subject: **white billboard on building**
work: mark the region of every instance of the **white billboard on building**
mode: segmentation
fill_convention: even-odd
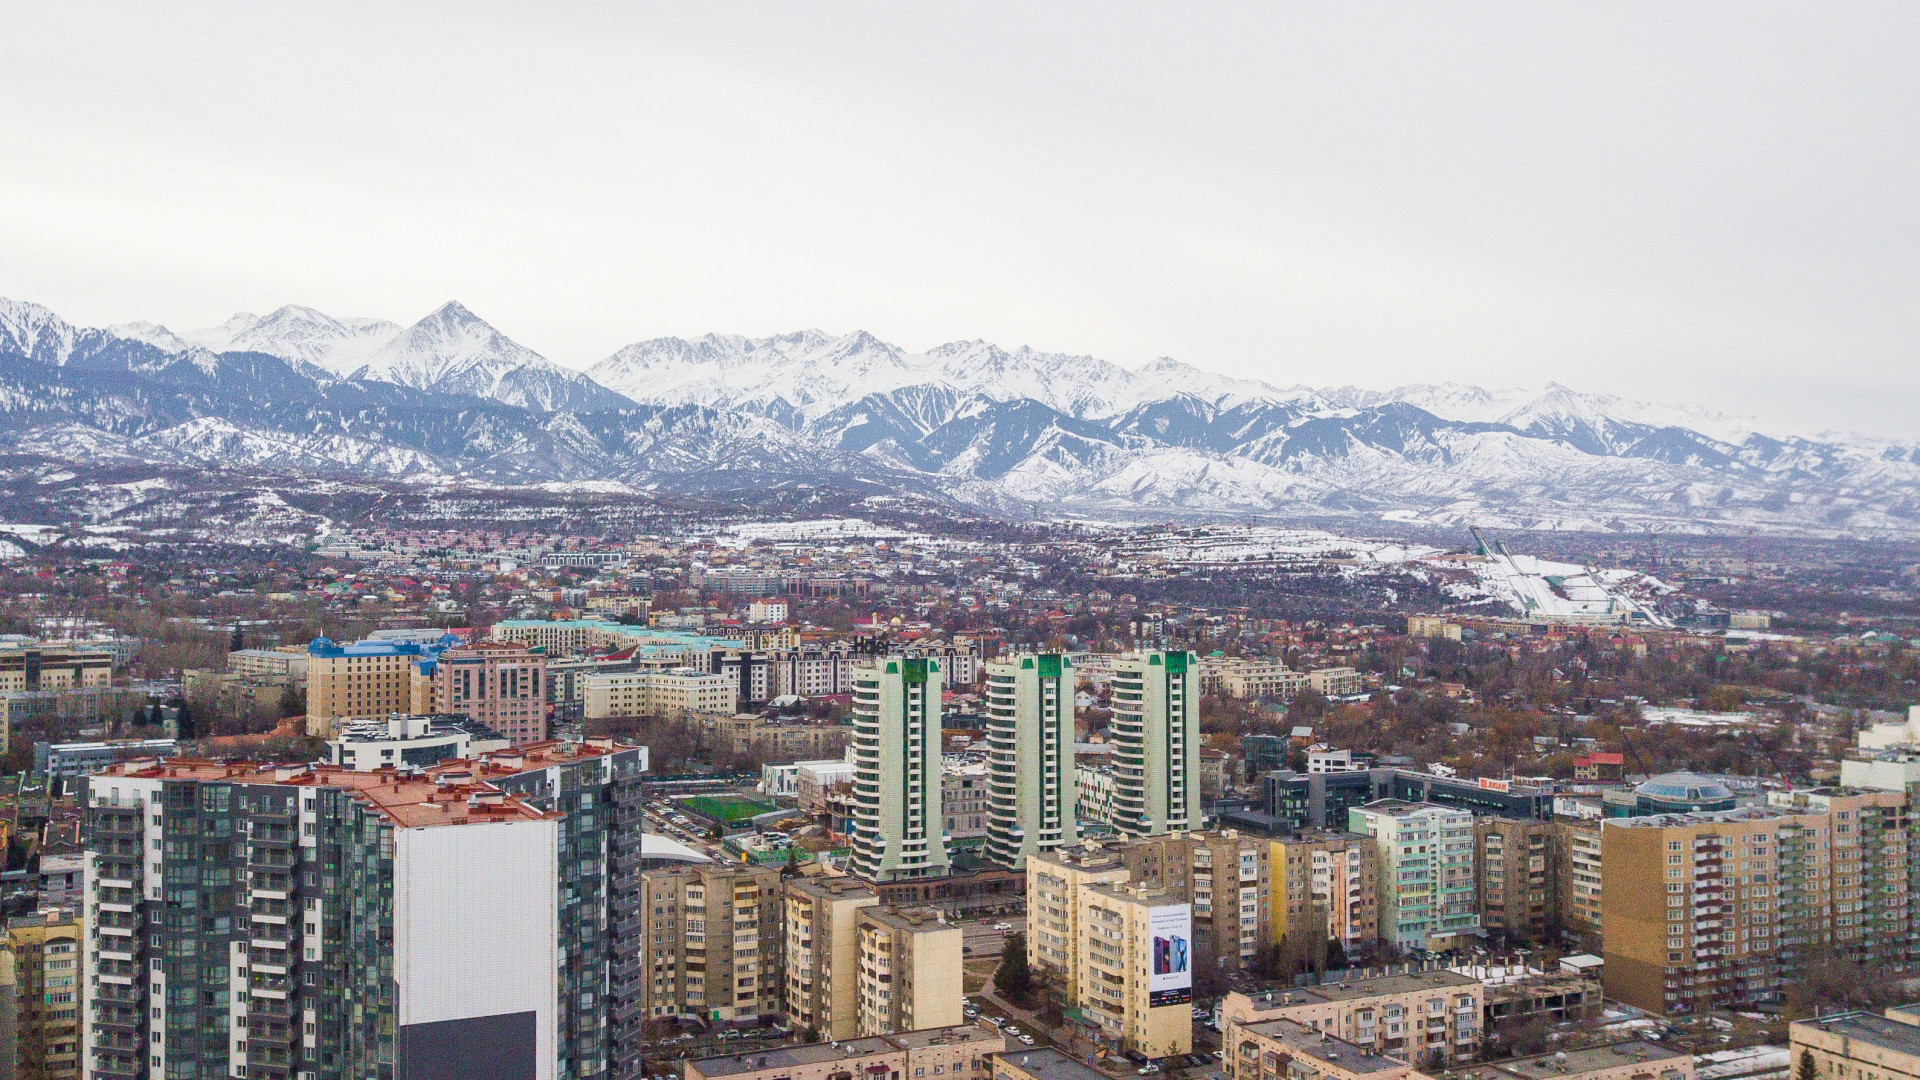
[[[1151,945],[1149,982],[1149,1007],[1156,1007],[1192,1003],[1192,966],[1194,962],[1190,904],[1153,907],[1148,914]]]

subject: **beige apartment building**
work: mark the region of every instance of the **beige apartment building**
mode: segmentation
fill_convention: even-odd
[[[588,719],[604,719],[612,717],[659,717],[732,716],[737,708],[737,680],[691,668],[677,668],[672,670],[590,674],[585,677],[584,716]]]
[[[1512,819],[1483,815],[1474,818],[1475,876],[1481,926],[1489,934],[1536,942],[1547,940],[1560,924],[1558,897],[1559,829],[1550,821]]]
[[[959,1025],[963,1019],[963,929],[932,909],[874,907],[861,908],[854,916],[856,944],[856,1034],[861,1037]]]
[[[1177,833],[1133,838],[1115,844],[1131,884],[1167,889],[1192,906],[1192,927],[1197,961],[1209,971],[1257,968],[1263,952],[1276,940],[1271,928],[1272,846],[1267,839],[1225,830]]]
[[[1006,1050],[1006,1037],[979,1025],[963,1025],[882,1036],[769,1048],[742,1054],[683,1061],[682,1080],[933,1080],[990,1080],[993,1056]]]
[[[435,658],[415,664],[409,671],[409,706],[416,715],[447,714],[464,715],[492,729],[515,744],[544,741],[547,737],[546,656],[518,643],[485,641],[445,650]]]
[[[17,1076],[22,1080],[76,1080],[80,1075],[79,1014],[82,991],[82,962],[80,944],[85,935],[82,916],[76,909],[52,909],[13,918],[7,924],[7,945],[15,964],[15,1071],[0,1070],[0,1075]]]
[[[852,725],[771,718],[752,713],[692,717],[694,722],[711,737],[716,751],[740,756],[755,754],[772,761],[823,760],[842,755],[853,737]]]
[[[45,690],[56,691],[110,686],[115,655],[111,650],[69,646],[54,643],[23,642],[0,644],[0,692]]]
[[[1515,1058],[1458,1069],[1445,1074],[1445,1080],[1693,1080],[1695,1074],[1693,1054],[1644,1040],[1636,1039],[1617,1043],[1568,1050],[1551,1054]]]
[[[334,738],[341,719],[382,718],[394,712],[414,713],[411,687],[414,663],[421,659],[420,650],[389,643],[357,643],[341,646],[316,642],[309,652],[306,698],[307,734],[314,738]]]
[[[1808,1061],[1817,1080],[1913,1080],[1920,1075],[1920,1014],[1909,1006],[1889,1008],[1882,1015],[1858,1010],[1809,1020],[1794,1021],[1790,1026],[1790,1075],[1798,1077]]]
[[[1078,1001],[1080,968],[1078,960],[1081,934],[1078,895],[1083,887],[1098,884],[1117,884],[1129,881],[1130,873],[1117,852],[1090,844],[1039,852],[1028,857],[1026,871],[1027,905],[1027,945],[1029,967],[1037,974],[1044,973],[1060,983],[1066,1001]]]
[[[783,987],[780,981],[782,916],[779,871],[766,867],[714,864],[643,871],[641,914],[648,969],[641,998],[645,1016],[659,1018],[682,1016],[721,1021],[742,1020],[780,1011]]]
[[[1222,694],[1238,699],[1279,698],[1285,699],[1295,697],[1308,686],[1308,673],[1289,669],[1283,662],[1272,660],[1210,657],[1196,660],[1195,668],[1198,685],[1203,693]]]
[[[1273,879],[1270,909],[1272,940],[1300,957],[1311,957],[1313,949],[1323,949],[1326,940],[1338,940],[1346,953],[1378,939],[1377,879],[1379,870],[1378,851],[1373,837],[1343,831],[1306,829],[1289,838],[1270,842]]]
[[[1317,692],[1329,697],[1350,696],[1362,693],[1364,689],[1364,680],[1356,670],[1350,667],[1339,666],[1313,670],[1307,673],[1307,685]]]
[[[1769,794],[1769,806],[1607,820],[1602,829],[1604,980],[1607,996],[1655,1013],[1683,1014],[1777,1002],[1811,958],[1827,955],[1870,966],[1910,963],[1916,952],[1909,906],[1910,817],[1904,793],[1820,788]]]
[[[1267,992],[1256,995],[1231,992],[1221,1005],[1222,1020],[1231,1025],[1249,1026],[1277,1019],[1290,1020],[1356,1044],[1372,1053],[1426,1066],[1440,1067],[1473,1058],[1483,1035],[1484,985],[1478,980],[1443,969],[1425,972]]]
[[[1127,884],[1094,884],[1081,887],[1077,899],[1080,934],[1075,946],[1077,999],[1066,1002],[1068,1008],[1077,1010],[1080,1026],[1094,1041],[1123,1050],[1134,1050],[1155,1058],[1190,1052],[1192,1044],[1192,954],[1180,931],[1187,930],[1190,906],[1174,891]]]
[[[855,1038],[858,1024],[856,973],[858,950],[855,917],[862,910],[879,904],[878,896],[864,883],[849,877],[792,878],[786,882],[784,903],[785,1007],[789,1022],[796,1031],[814,1030],[823,1041]]]
[[[308,670],[308,650],[303,646],[279,646],[268,649],[245,649],[228,652],[226,659],[226,671],[232,675],[264,677],[281,676],[293,679],[304,689]]]
[[[1379,1054],[1364,1044],[1356,1044],[1291,1019],[1274,1019],[1231,1027],[1223,1064],[1229,1080],[1429,1080],[1403,1059]]]
[[[1602,846],[1602,822],[1598,819],[1556,817],[1553,823],[1559,856],[1555,865],[1561,929],[1586,948],[1597,949],[1601,940],[1603,881]]]

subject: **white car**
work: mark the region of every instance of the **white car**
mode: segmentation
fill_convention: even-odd
[[[1017,1038],[1023,1037],[1023,1033],[1016,1027],[1009,1025],[1003,1029],[1005,1035]]]
[[[1003,932],[1013,930],[1011,923],[1001,922],[993,925],[992,929]]]
[[[1034,1045],[1035,1041],[1031,1035],[1022,1034],[1018,1038],[1021,1043],[1029,1046]]]

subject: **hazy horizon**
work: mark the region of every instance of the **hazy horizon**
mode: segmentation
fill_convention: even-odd
[[[1461,383],[1500,388],[1546,385],[1752,416],[1774,431],[1846,430],[1914,440],[1920,324],[1918,11],[1895,5],[1614,6],[1602,11],[1485,4],[1448,8],[809,5],[806,9],[604,5],[73,5],[15,10],[0,44],[0,86],[17,106],[0,180],[0,290],[88,326],[150,320],[182,332],[289,303],[408,324],[453,296],[525,347],[577,370],[643,338],[861,329],[912,350],[966,339],[1100,357],[1132,369],[1159,357],[1284,388]]]

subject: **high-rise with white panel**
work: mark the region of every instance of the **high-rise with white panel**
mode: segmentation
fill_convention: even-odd
[[[1024,867],[1027,856],[1074,843],[1078,839],[1074,761],[1074,669],[1069,659],[1059,654],[1021,655],[985,665],[988,752],[988,828],[985,852],[987,859],[1015,869]]]
[[[950,868],[942,830],[941,777],[941,699],[943,682],[940,659],[888,656],[855,670],[853,678],[854,773],[851,871],[873,881],[944,876]]]
[[[1116,660],[1111,684],[1115,787],[1113,825],[1119,834],[1137,836],[1200,828],[1201,824],[1199,694],[1192,675],[1193,653],[1155,651]]]

